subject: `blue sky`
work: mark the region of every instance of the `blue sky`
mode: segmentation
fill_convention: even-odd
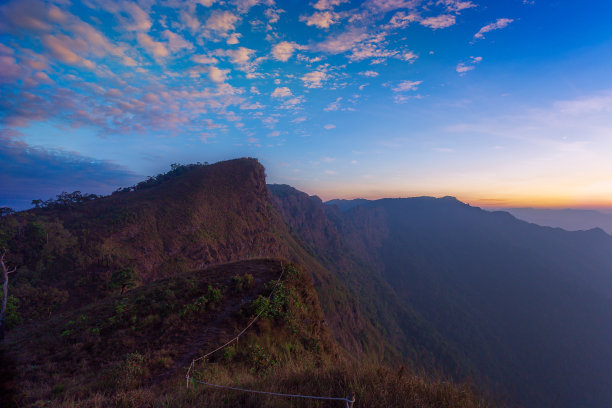
[[[269,181],[289,184],[325,199],[338,198],[428,195],[452,195],[476,205],[515,206],[612,207],[612,53],[611,2],[592,2],[505,0],[496,1],[460,0],[275,1],[271,0],[57,1],[21,0],[0,3],[0,204],[21,208],[35,198],[46,199],[62,191],[105,193],[168,169],[171,163],[210,162],[244,156],[257,157],[266,166]]]

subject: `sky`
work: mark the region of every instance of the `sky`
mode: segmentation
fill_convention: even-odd
[[[214,162],[239,157],[257,157],[265,167],[269,183],[285,183],[322,198],[367,198],[452,195],[473,205],[496,207],[539,207],[612,208],[612,37],[611,1],[477,0],[215,0],[69,1],[16,0],[0,2],[0,204],[19,209],[28,207],[32,199],[48,199],[65,190],[104,194],[168,170],[172,163]]]

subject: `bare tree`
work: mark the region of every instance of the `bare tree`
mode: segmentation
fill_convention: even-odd
[[[3,249],[3,253],[0,257],[0,266],[2,270],[3,276],[3,292],[2,305],[0,311],[0,340],[4,340],[4,328],[5,314],[7,305],[8,295],[8,275],[15,272],[17,268],[15,267],[9,271],[5,263],[6,249]]]

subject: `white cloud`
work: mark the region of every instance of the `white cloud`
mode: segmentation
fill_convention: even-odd
[[[268,137],[276,137],[280,136],[281,132],[277,130],[276,131],[270,132],[268,135]]]
[[[225,56],[229,57],[232,64],[236,65],[238,69],[247,72],[252,72],[255,68],[255,63],[251,59],[251,57],[256,51],[245,47],[240,47],[236,49],[219,50],[215,51],[215,55],[221,56]]]
[[[321,71],[314,71],[308,73],[301,77],[302,80],[307,88],[318,88],[322,86],[322,82],[329,76],[325,72]]]
[[[401,92],[414,91],[418,89],[418,86],[423,82],[421,81],[413,81],[406,80],[402,81],[395,87],[393,89],[394,92]]]
[[[476,6],[472,1],[466,0],[440,0],[436,3],[439,5],[444,5],[448,11],[453,12],[459,12],[465,9],[476,7]]]
[[[322,51],[331,54],[337,54],[345,52],[351,49],[358,43],[366,39],[368,35],[365,31],[358,29],[352,29],[339,35],[331,35],[324,41],[318,44],[317,48]]]
[[[239,33],[232,33],[225,42],[229,45],[234,45],[239,43],[239,39],[241,36],[241,34]]]
[[[208,72],[209,77],[213,82],[218,83],[222,83],[227,79],[227,75],[230,71],[229,69],[227,70],[223,70],[218,68],[214,66],[210,66],[212,67],[209,67]]]
[[[239,20],[239,17],[228,11],[215,10],[211,14],[207,20],[205,25],[206,29],[207,29],[222,37],[227,37],[229,32],[234,30],[236,25]]]
[[[451,15],[440,15],[440,16],[424,18],[420,22],[421,25],[434,29],[440,29],[449,27],[455,24],[456,20],[455,21],[455,16]]]
[[[319,28],[328,28],[332,25],[338,22],[336,19],[338,15],[329,11],[325,11],[323,12],[316,12],[310,16],[301,16],[299,20],[305,22],[309,26],[315,26]]]
[[[298,44],[294,42],[283,41],[274,45],[272,49],[272,56],[276,59],[284,62],[288,60],[292,55],[295,50],[303,50],[307,48]]]
[[[466,63],[464,62],[459,63],[456,68],[456,72],[457,72],[462,75],[474,69],[476,64],[480,63],[482,61],[482,57],[475,57],[471,56],[470,61]]]
[[[190,58],[195,62],[201,64],[215,64],[219,62],[216,58],[205,55],[194,55]]]
[[[336,111],[340,109],[340,105],[339,107],[340,102],[342,99],[342,97],[338,97],[335,101],[331,103],[325,108],[324,107],[324,111]]]
[[[376,77],[380,74],[378,72],[370,70],[367,71],[361,72],[360,71],[360,75],[362,75],[368,77]]]
[[[488,24],[483,27],[474,35],[474,39],[481,39],[485,38],[484,34],[491,31],[505,28],[514,21],[513,19],[503,18],[499,18],[496,22]]]
[[[190,50],[194,48],[193,44],[184,39],[183,37],[169,30],[164,30],[161,34],[168,42],[168,49],[173,52],[179,51],[183,49],[187,49]]]
[[[375,12],[382,12],[384,13],[401,8],[414,8],[417,3],[415,0],[369,0],[364,3],[369,9]]]
[[[403,28],[409,25],[410,23],[419,21],[422,18],[416,13],[411,13],[407,14],[401,11],[394,14],[387,25],[387,27],[392,29]]]
[[[144,33],[137,33],[137,39],[140,45],[144,48],[157,59],[158,58],[163,58],[168,56],[169,52],[163,43],[154,40],[148,35]]]
[[[278,87],[272,92],[271,97],[276,98],[284,98],[292,96],[292,94],[291,90],[287,87]]]
[[[303,116],[301,117],[296,118],[291,121],[293,123],[301,123],[306,121],[307,119],[307,118]]]
[[[318,0],[313,6],[315,9],[320,10],[330,10],[334,8],[336,6],[340,5],[340,4],[348,2],[348,0]]]
[[[331,130],[337,127],[335,126],[337,125],[331,124],[328,124],[324,125],[324,127],[326,130]]]
[[[419,57],[414,52],[410,51],[405,51],[398,56],[399,59],[406,61],[410,63],[412,63]]]

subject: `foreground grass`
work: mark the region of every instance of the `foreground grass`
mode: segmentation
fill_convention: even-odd
[[[355,407],[405,407],[412,408],[491,407],[490,403],[475,394],[469,385],[458,385],[445,381],[431,381],[422,376],[404,374],[386,367],[373,365],[342,364],[332,367],[303,367],[293,364],[263,376],[257,376],[245,371],[237,372],[227,368],[213,367],[205,379],[211,382],[236,387],[284,393],[323,396],[344,397],[351,389],[356,395]],[[203,408],[230,407],[254,408],[259,407],[344,407],[345,403],[341,401],[322,401],[260,395],[228,390],[221,390],[196,384],[187,389],[184,379],[179,378],[160,387],[144,387],[122,391],[112,395],[98,393],[81,399],[71,398],[53,401],[56,407],[158,407],[170,408],[199,407]]]

